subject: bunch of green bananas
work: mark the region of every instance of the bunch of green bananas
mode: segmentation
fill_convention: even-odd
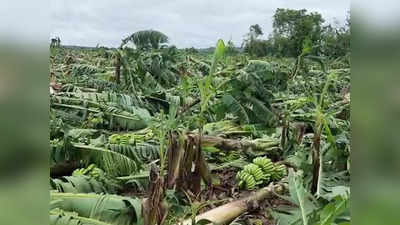
[[[129,144],[131,139],[131,135],[129,134],[114,134],[109,137],[109,143],[114,144]]]
[[[246,165],[242,170],[237,173],[236,178],[239,183],[239,187],[244,187],[250,190],[255,189],[258,185],[262,184],[266,184],[273,180],[279,180],[283,178],[283,177],[287,175],[287,171],[285,166],[280,164],[275,164],[269,159],[265,157],[258,157],[253,160],[253,163]]]
[[[281,164],[279,164],[275,163],[274,166],[274,174],[273,172],[271,178],[274,180],[280,180],[284,177],[287,176],[287,169],[285,165]]]
[[[239,182],[239,187],[241,187],[245,186],[247,190],[248,189],[251,190],[255,189],[257,185],[257,180],[256,182],[255,177],[250,174],[245,172],[243,170],[239,172],[238,172],[236,176],[236,178]]]
[[[250,190],[255,188],[258,184],[262,184],[264,179],[267,178],[261,169],[261,168],[254,164],[247,164],[243,169],[243,170],[238,173],[236,177],[239,181],[239,186],[244,186],[244,184],[246,188]]]
[[[154,134],[153,136],[152,130],[148,129],[144,129],[133,133],[119,134],[114,134],[109,137],[109,143],[112,144],[125,144],[127,145],[136,143],[140,143],[145,142],[153,138]]]
[[[104,172],[94,164],[90,164],[87,168],[83,168],[77,169],[73,172],[73,176],[77,176],[82,175],[89,176],[95,178],[99,178],[103,176],[104,176]]]
[[[267,182],[270,180],[271,176],[274,172],[274,165],[271,160],[265,157],[258,157],[254,159],[253,160],[253,164],[254,164],[261,168],[266,177],[268,177]]]

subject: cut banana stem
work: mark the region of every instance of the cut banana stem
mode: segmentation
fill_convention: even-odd
[[[227,224],[231,222],[236,218],[248,210],[251,204],[247,204],[250,202],[260,202],[267,198],[272,197],[276,193],[282,193],[284,187],[280,184],[273,185],[272,184],[267,187],[261,189],[246,198],[232,202],[226,204],[208,211],[196,217],[195,220],[197,221],[205,219],[211,221],[216,224],[221,225]],[[191,225],[192,223],[191,219],[187,219],[180,224],[185,225]]]

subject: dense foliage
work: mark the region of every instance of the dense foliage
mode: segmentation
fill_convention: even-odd
[[[300,10],[286,9],[278,8],[273,17],[273,31],[266,40],[260,38],[263,33],[262,28],[257,24],[250,26],[250,30],[243,42],[244,51],[252,56],[261,57],[266,56],[289,57],[296,57],[302,53],[303,46],[308,43],[311,48],[311,54],[334,58],[346,56],[350,51],[350,19],[348,16],[346,23],[342,26],[338,25],[334,26],[330,24],[325,25],[321,14],[314,12],[309,13],[304,9]]]

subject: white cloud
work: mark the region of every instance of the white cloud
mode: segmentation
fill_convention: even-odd
[[[335,17],[339,22],[343,22],[347,12],[350,8],[350,0],[325,1],[315,0],[272,0],[268,1],[262,0],[250,0],[246,1],[240,0],[221,1],[209,0],[196,1],[182,0],[159,1],[151,0],[142,1],[120,0],[82,0],[78,1],[65,0],[52,1],[52,36],[60,36],[64,44],[94,46],[98,44],[109,46],[118,46],[122,38],[136,31],[144,29],[156,29],[168,35],[171,43],[179,47],[208,47],[214,44],[218,38],[231,39],[239,46],[250,25],[257,23],[261,25],[266,35],[272,31],[272,16],[277,8],[307,9],[320,12],[327,21],[332,22]]]

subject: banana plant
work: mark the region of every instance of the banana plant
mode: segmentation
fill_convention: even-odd
[[[51,189],[56,190],[60,192],[71,193],[99,193],[97,194],[104,193],[115,194],[121,187],[117,183],[113,183],[111,179],[107,178],[99,179],[92,177],[84,175],[80,175],[78,176],[65,176],[61,178],[50,179],[50,185]]]
[[[204,113],[208,110],[208,106],[209,102],[212,97],[216,92],[212,86],[212,80],[216,70],[218,62],[224,57],[225,51],[225,45],[222,39],[219,39],[217,43],[213,58],[213,59],[209,73],[204,79],[200,80],[198,84],[200,92],[200,112],[198,116],[199,126],[199,139],[197,144],[198,153],[196,161],[197,166],[196,167],[195,173],[199,175],[202,173],[204,178],[208,178],[205,181],[209,187],[211,185],[211,181],[210,170],[207,163],[205,161],[204,154],[201,149],[202,138],[203,134],[203,128],[206,122],[205,120]]]
[[[334,72],[328,75],[327,80],[320,96],[319,102],[315,96],[312,101],[315,107],[315,122],[314,126],[313,147],[312,155],[313,165],[313,176],[312,181],[311,192],[316,194],[317,196],[321,196],[321,183],[323,168],[323,156],[321,153],[321,137],[324,130],[329,142],[332,148],[336,149],[336,142],[329,127],[329,123],[326,115],[324,112],[324,101],[326,97],[331,82],[334,78],[336,76]]]
[[[201,99],[200,104],[201,106],[199,118],[200,116],[200,119],[208,108],[208,105],[211,98],[214,95],[215,91],[212,86],[212,80],[216,70],[218,63],[224,56],[225,50],[225,45],[222,39],[218,40],[214,54],[213,60],[209,71],[209,74],[198,82],[198,85],[200,92]]]

